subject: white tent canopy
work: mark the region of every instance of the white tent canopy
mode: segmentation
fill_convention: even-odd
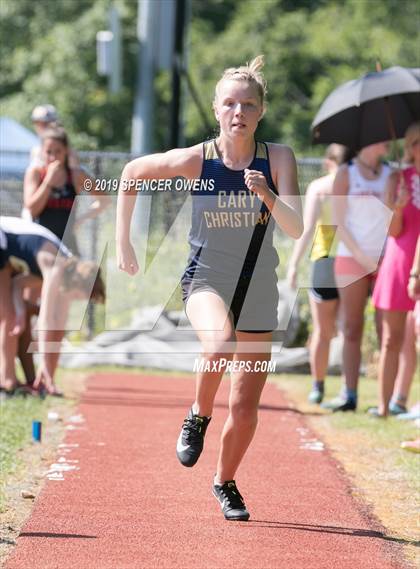
[[[8,175],[19,176],[23,174],[29,163],[31,150],[35,145],[39,144],[39,139],[34,133],[13,119],[6,117],[0,117],[0,171],[2,176]]]

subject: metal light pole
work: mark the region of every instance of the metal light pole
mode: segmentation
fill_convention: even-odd
[[[111,93],[117,93],[121,90],[122,84],[122,49],[121,28],[119,12],[115,6],[111,6],[109,13],[109,20],[110,28],[113,38],[113,47],[111,55],[111,73],[109,79],[109,88]]]
[[[150,152],[152,148],[153,100],[153,84],[155,63],[154,44],[157,30],[156,29],[158,21],[157,14],[159,8],[158,3],[153,0],[138,0],[138,15],[137,26],[138,48],[138,57],[137,78],[132,126],[131,149],[132,153],[139,156]]]
[[[97,71],[99,75],[108,77],[108,84],[109,92],[113,94],[117,93],[121,90],[122,84],[122,66],[121,29],[119,12],[115,6],[111,6],[108,16],[110,29],[97,32],[96,38],[97,46]]]
[[[170,148],[179,147],[181,143],[181,71],[183,63],[184,43],[184,34],[186,15],[186,0],[176,0],[176,7],[175,30],[172,67],[172,98],[170,120],[170,131],[169,144]]]

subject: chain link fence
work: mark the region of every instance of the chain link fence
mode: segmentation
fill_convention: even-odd
[[[21,216],[23,205],[23,181],[25,168],[29,163],[29,157],[27,153],[3,151],[0,154],[0,210],[2,215],[13,216]],[[129,153],[117,152],[79,152],[78,156],[82,167],[96,180],[104,180],[108,181],[119,179],[124,165],[135,157]],[[162,199],[157,200],[152,206],[153,210],[154,229],[164,231],[169,228],[185,198],[182,192],[165,192]],[[300,158],[298,162],[298,174],[300,191],[304,196],[308,183],[322,174],[322,160],[318,158]],[[78,236],[80,248],[83,256],[91,257],[88,250],[96,240],[92,238],[93,227],[88,227]]]

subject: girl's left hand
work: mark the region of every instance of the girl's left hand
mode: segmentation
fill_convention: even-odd
[[[267,184],[266,178],[262,172],[253,170],[245,169],[244,172],[244,177],[245,183],[249,190],[257,194],[261,202],[270,190]]]
[[[35,381],[33,385],[34,389],[39,390],[43,385],[48,393],[54,393],[55,389],[53,378],[52,378],[45,365],[45,364],[41,363],[38,368]]]
[[[16,314],[15,319],[15,323],[13,329],[9,332],[10,336],[20,336],[23,332],[25,330],[26,324],[26,316],[25,312],[23,312],[19,314]]]

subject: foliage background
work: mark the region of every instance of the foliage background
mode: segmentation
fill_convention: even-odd
[[[211,108],[215,84],[226,67],[241,65],[260,53],[266,56],[265,72],[268,83],[268,112],[259,127],[258,138],[290,144],[299,157],[322,155],[323,146],[311,146],[310,125],[320,105],[329,92],[341,83],[373,70],[378,59],[384,68],[395,65],[420,68],[420,3],[416,0],[190,0],[188,33],[186,37],[186,60],[189,72],[210,121],[214,125]],[[136,34],[138,1],[133,0],[0,0],[0,115],[11,117],[31,128],[30,114],[36,104],[54,103],[76,150],[129,150],[136,78],[138,46]],[[120,11],[123,39],[123,88],[118,95],[109,95],[106,79],[98,76],[96,69],[96,32],[108,28],[108,11],[112,4]],[[168,70],[156,73],[155,92],[154,150],[165,150],[168,146],[169,111],[171,102],[171,78]],[[189,93],[184,87],[184,133],[186,146],[212,136],[203,123]],[[376,348],[376,340],[371,315],[368,310],[365,362]],[[298,341],[304,344],[308,329],[309,313],[307,303],[303,302],[305,328]],[[287,256],[289,249],[283,245],[281,249]],[[302,192],[307,181],[300,180]],[[286,267],[287,257],[280,265]]]
[[[311,147],[309,128],[314,115],[325,96],[340,83],[374,69],[378,57],[384,68],[393,65],[420,67],[420,3],[412,0],[191,0],[187,55],[189,71],[210,118],[214,86],[224,68],[242,63],[262,52],[266,57],[266,75],[269,87],[268,112],[260,127],[259,138],[287,142],[301,155],[322,154],[322,148]],[[99,77],[96,71],[96,32],[107,27],[107,14],[111,0],[1,0],[0,5],[0,94],[1,114],[12,117],[31,128],[30,113],[34,105],[48,102],[55,105],[77,149],[129,150],[137,51],[136,27],[137,15],[137,0],[114,0],[122,18],[123,42],[123,89],[117,96],[108,94],[106,79]],[[167,145],[168,110],[171,98],[169,72],[159,72],[156,79],[154,147],[163,150]],[[196,108],[186,92],[184,120],[186,144],[191,144],[211,135],[203,126]]]

